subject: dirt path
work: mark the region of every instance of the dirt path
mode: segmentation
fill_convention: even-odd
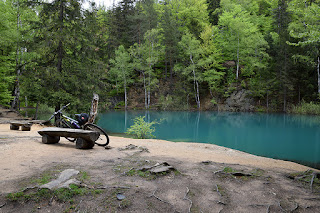
[[[320,212],[320,194],[318,179],[316,178],[312,193],[310,189],[310,183],[304,183],[287,174],[309,170],[310,168],[295,163],[259,157],[230,149],[208,144],[176,143],[159,140],[140,140],[116,137],[110,137],[111,150],[96,146],[90,150],[81,150],[75,149],[75,145],[62,138],[58,144],[50,145],[42,144],[40,135],[36,132],[43,127],[33,124],[31,131],[9,131],[9,124],[0,124],[0,212],[115,212],[279,212],[283,211],[304,212]],[[33,180],[49,172],[55,175],[67,168],[71,168],[86,172],[91,180],[86,182],[93,187],[98,186],[103,189],[102,194],[94,195],[76,196],[72,202],[60,202],[53,195],[52,199],[41,201],[9,201],[5,196],[11,192],[18,192],[21,188],[34,186]],[[137,171],[142,166],[150,166],[158,162],[166,162],[175,168],[176,172],[159,175],[153,175]],[[115,198],[120,191],[127,198],[123,201]],[[231,173],[236,172],[251,175],[238,177]],[[131,149],[125,149],[131,144]]]

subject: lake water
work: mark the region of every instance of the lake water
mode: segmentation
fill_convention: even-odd
[[[124,133],[133,123],[133,119],[137,116],[146,116],[146,121],[150,121],[163,119],[161,124],[155,126],[156,130],[154,134],[157,139],[161,139],[173,141],[195,142],[213,144],[230,148],[261,156],[292,161],[316,168],[320,169],[320,117],[316,116],[305,116],[299,115],[277,114],[241,113],[215,112],[179,112],[157,111],[114,111],[100,114],[100,118],[98,124],[110,133]]]

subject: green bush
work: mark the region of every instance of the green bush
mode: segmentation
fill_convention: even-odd
[[[169,107],[172,107],[174,103],[172,96],[168,94],[169,95],[165,96],[161,95],[159,99],[159,103],[161,107],[162,110],[166,110],[171,108]]]
[[[161,123],[157,121],[147,122],[145,120],[145,116],[140,116],[135,118],[134,119],[134,123],[130,128],[129,127],[125,133],[129,135],[134,135],[136,138],[141,139],[154,138],[156,137],[152,134],[155,130],[154,124],[158,124]]]
[[[301,105],[295,106],[294,105],[290,112],[292,113],[299,114],[317,115],[320,115],[320,105],[312,102],[308,103],[302,102]]]

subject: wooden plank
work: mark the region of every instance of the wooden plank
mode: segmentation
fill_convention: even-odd
[[[48,127],[38,131],[39,134],[42,135],[56,136],[63,137],[79,138],[83,138],[85,140],[94,142],[95,141],[99,138],[100,134],[99,132],[86,130],[78,129],[59,128],[57,127]]]
[[[31,125],[33,124],[28,121],[13,121],[15,122],[10,122],[10,124],[17,126],[33,126]]]

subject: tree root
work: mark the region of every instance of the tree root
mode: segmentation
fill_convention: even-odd
[[[157,189],[152,193],[153,194],[148,197],[154,197],[160,201],[166,203],[170,205],[173,205],[171,204],[170,203],[166,201],[161,199],[155,195],[155,194],[157,190]]]
[[[120,186],[105,186],[101,187],[97,187],[92,189],[106,189],[110,188],[119,189],[129,189],[132,187]]]
[[[314,179],[316,175],[314,172],[312,175],[311,183],[310,181],[310,187],[312,193],[313,191],[313,185]]]
[[[188,211],[190,213],[191,211],[192,206],[193,204],[192,200],[190,200],[187,196],[190,191],[188,187],[186,187],[187,189],[187,191],[183,199],[183,200],[187,200],[191,203],[190,204]]]
[[[266,213],[269,213],[270,211],[270,206],[272,205],[268,205],[267,208],[267,209]]]
[[[285,211],[282,207],[281,204],[281,200],[280,202],[279,200],[278,205],[282,212],[286,212]]]
[[[218,188],[218,185],[216,183],[216,190],[220,197],[222,197],[222,196]]]

